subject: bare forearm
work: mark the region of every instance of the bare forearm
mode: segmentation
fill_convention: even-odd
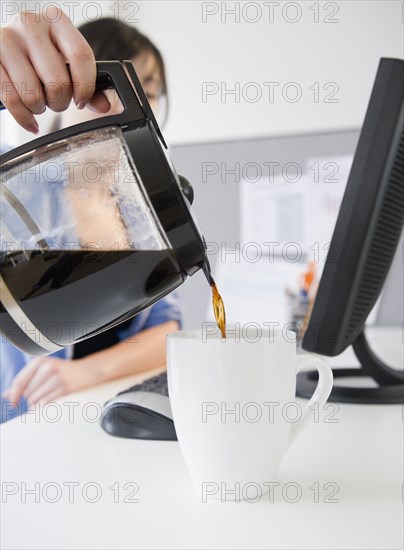
[[[90,355],[81,360],[83,367],[92,370],[99,383],[124,376],[156,368],[165,364],[166,360],[166,335],[171,332],[178,330],[179,326],[176,321],[170,321],[140,332],[132,337],[109,348]]]

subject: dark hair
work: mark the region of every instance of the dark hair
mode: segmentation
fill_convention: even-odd
[[[132,59],[143,53],[151,53],[155,59],[159,70],[162,84],[162,93],[167,99],[167,85],[164,61],[160,52],[150,39],[134,27],[113,18],[102,18],[84,24],[78,27],[78,29],[89,44],[93,51],[96,59],[100,61],[115,60],[123,61]]]
[[[143,53],[151,53],[155,58],[160,74],[162,85],[161,93],[165,98],[165,113],[162,124],[163,127],[167,120],[169,107],[165,66],[161,53],[155,45],[151,42],[149,38],[135,28],[121,21],[111,18],[103,18],[83,24],[77,28],[89,44],[93,51],[96,60],[103,61],[116,60],[120,61],[132,59]],[[60,129],[60,118],[58,114],[54,119],[48,131],[53,132]]]

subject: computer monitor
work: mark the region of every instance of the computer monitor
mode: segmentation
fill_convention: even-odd
[[[370,376],[378,383],[378,387],[349,387],[335,385],[330,397],[331,401],[366,403],[404,403],[404,372],[388,366],[372,352],[364,333],[365,322],[380,294],[399,243],[404,221],[404,60],[382,58],[380,62],[336,225],[308,325],[302,341],[302,349],[328,356],[339,355],[351,344],[361,365],[360,369],[334,369],[334,377]],[[311,397],[316,384],[316,375],[310,371],[298,375],[297,396]]]

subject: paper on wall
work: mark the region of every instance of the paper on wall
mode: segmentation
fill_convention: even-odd
[[[269,249],[265,243],[280,243],[271,248],[281,256],[283,249],[291,243],[297,243],[303,252],[308,253],[314,261],[325,260],[347,181],[352,160],[352,155],[328,159],[308,159],[302,177],[295,183],[289,183],[279,177],[270,182],[269,178],[254,182],[242,181],[240,189],[240,235],[242,243],[258,242],[264,251]]]

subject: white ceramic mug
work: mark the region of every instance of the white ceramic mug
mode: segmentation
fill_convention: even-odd
[[[316,356],[307,354],[296,356],[295,333],[288,331],[261,332],[260,337],[255,339],[230,334],[224,341],[218,334],[207,337],[202,330],[187,330],[169,334],[167,344],[168,387],[174,422],[181,450],[189,471],[199,493],[224,500],[236,500],[247,498],[246,484],[260,486],[262,495],[269,490],[268,483],[273,482],[283,457],[289,446],[313,418],[309,410],[316,402],[320,408],[325,404],[331,392],[333,381],[332,370],[324,360]],[[309,402],[302,408],[295,400],[296,375],[304,367],[317,368],[319,375],[319,381],[315,392]]]

